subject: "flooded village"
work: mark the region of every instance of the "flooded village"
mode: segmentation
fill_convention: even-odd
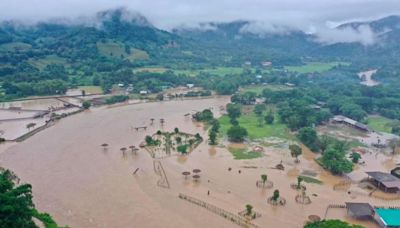
[[[230,96],[212,96],[199,99],[188,99],[172,98],[167,101],[146,102],[142,100],[131,100],[115,105],[103,105],[82,110],[82,103],[87,97],[55,98],[11,102],[1,104],[0,125],[2,136],[7,141],[0,146],[0,166],[11,170],[17,174],[22,181],[32,183],[35,206],[41,210],[51,213],[58,222],[73,227],[135,227],[138,223],[142,227],[232,227],[234,222],[243,227],[302,227],[308,220],[339,219],[369,227],[385,227],[385,209],[397,211],[400,204],[400,182],[395,171],[400,164],[400,157],[391,151],[390,140],[399,136],[372,130],[367,126],[344,116],[336,116],[317,128],[318,134],[328,135],[357,145],[351,150],[362,155],[351,174],[334,175],[317,164],[318,155],[292,138],[267,137],[255,140],[250,139],[243,143],[231,143],[224,136],[216,146],[208,145],[207,125],[192,119],[192,115],[201,110],[210,109],[217,118],[226,114],[225,107],[230,101]],[[172,134],[172,142],[179,140],[194,141],[188,153],[167,152],[168,137]],[[230,148],[236,149],[247,148],[247,153],[259,153],[254,159],[235,159]],[[298,143],[304,151],[297,162],[289,153],[289,144]],[[162,143],[158,146],[148,148],[148,135]],[[251,205],[255,215],[250,218],[243,215],[247,205]],[[271,201],[275,194],[274,190],[278,190],[280,201],[276,204]],[[49,124],[48,127],[36,131],[34,135],[29,133]],[[267,181],[262,181],[261,175],[268,175]],[[303,178],[302,184],[298,183],[299,175]],[[369,212],[359,215],[360,210]]]

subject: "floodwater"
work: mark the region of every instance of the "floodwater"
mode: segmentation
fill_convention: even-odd
[[[377,71],[375,68],[374,70],[370,70],[358,73],[359,78],[362,80],[360,83],[361,84],[371,87],[374,86],[381,84],[379,82],[372,79],[372,75],[376,73]]]
[[[11,145],[7,144],[0,146],[0,166],[11,169],[24,181],[32,184],[33,188],[34,201],[39,210],[51,213],[59,224],[74,227],[233,227],[233,223],[205,209],[178,198],[180,192],[200,199],[236,214],[245,209],[245,204],[251,204],[262,216],[252,222],[262,227],[302,227],[308,216],[314,214],[323,218],[328,204],[342,204],[347,201],[365,201],[380,205],[385,204],[362,195],[355,199],[345,192],[332,190],[332,185],[342,179],[322,172],[320,167],[313,161],[311,152],[305,152],[305,159],[300,155],[300,163],[295,163],[287,149],[268,149],[263,157],[250,160],[234,160],[226,148],[211,147],[204,142],[190,154],[185,156],[173,156],[160,160],[171,188],[158,187],[157,182],[160,178],[153,170],[153,160],[146,150],[140,149],[136,155],[127,152],[123,155],[120,148],[132,145],[138,146],[146,136],[154,133],[160,129],[172,131],[176,127],[185,132],[198,133],[207,138],[203,126],[194,123],[183,115],[192,111],[212,107],[214,111],[229,101],[227,97],[210,99],[175,101],[95,108],[67,118],[21,143]],[[296,181],[295,175],[305,170],[315,171],[324,184],[305,184],[312,201],[310,205],[297,204],[294,199],[298,192],[290,188],[290,184]],[[279,189],[282,195],[287,201],[286,206],[271,206],[266,202],[275,189]],[[274,182],[274,187],[270,189],[258,189],[255,184],[265,172],[268,176],[268,180]],[[181,172],[200,168],[200,181],[195,182],[190,178],[185,180]],[[349,219],[341,213],[329,215],[329,218]],[[280,163],[286,167],[284,171],[270,168]],[[132,127],[148,126],[147,130],[136,131]],[[100,147],[103,142],[110,145],[107,151]],[[160,126],[160,118],[166,119],[164,127]],[[150,118],[155,118],[154,125],[150,126]],[[376,227],[372,222],[368,227]],[[132,173],[138,168],[137,174]]]

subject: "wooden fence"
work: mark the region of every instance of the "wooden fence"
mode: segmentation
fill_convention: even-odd
[[[213,205],[193,197],[180,193],[179,198],[187,201],[197,205],[206,209],[240,226],[246,228],[258,228],[258,226],[252,223],[248,220],[240,216]]]

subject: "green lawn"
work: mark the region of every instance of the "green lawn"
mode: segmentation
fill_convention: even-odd
[[[259,95],[261,95],[263,90],[265,89],[269,89],[273,91],[279,91],[290,90],[294,88],[284,85],[258,85],[256,86],[251,86],[245,87],[243,88],[243,92],[254,92]]]
[[[130,48],[130,54],[126,53],[125,48],[122,43],[112,42],[107,42],[103,43],[101,42],[97,42],[96,44],[100,54],[110,57],[127,59],[132,61],[136,60],[147,59],[149,58],[149,55],[145,51],[138,49],[134,48]]]
[[[169,69],[159,66],[154,66],[152,67],[144,67],[136,68],[132,71],[135,73],[142,72],[159,73],[163,73],[167,71]]]
[[[195,76],[201,72],[203,72],[215,75],[222,76],[228,74],[240,74],[243,72],[243,68],[239,67],[217,67],[215,68],[210,68],[195,70],[176,70],[170,69],[172,70],[177,74],[186,74],[190,76]]]
[[[289,71],[300,73],[311,73],[315,72],[320,73],[330,70],[332,68],[341,64],[344,65],[348,65],[348,63],[342,62],[331,62],[327,63],[321,62],[308,62],[304,65],[300,66],[286,66],[283,68]]]
[[[393,120],[380,116],[371,116],[367,118],[368,123],[368,127],[376,131],[381,132],[391,133],[391,129],[392,131],[390,124],[391,122],[392,124]]]
[[[291,136],[289,129],[283,124],[278,122],[276,116],[275,121],[272,125],[264,124],[261,128],[258,124],[257,117],[252,113],[250,114],[241,116],[238,120],[240,125],[241,126],[247,129],[249,139],[253,140],[256,139],[271,137],[276,137],[284,139],[294,140],[295,138],[292,134]],[[219,119],[221,126],[221,131],[225,134],[231,126],[229,118],[226,114]]]
[[[84,91],[88,94],[92,94],[103,93],[103,91],[101,87],[99,86],[79,86],[78,89],[82,90],[86,90]]]
[[[53,64],[57,64],[64,65],[64,66],[68,65],[66,59],[63,58],[56,55],[49,55],[43,58],[37,59],[32,58],[28,60],[29,63],[42,70],[43,69],[48,65]]]
[[[228,149],[232,154],[236,160],[252,159],[262,157],[263,154],[258,152],[247,151],[247,148],[236,148],[228,147]]]

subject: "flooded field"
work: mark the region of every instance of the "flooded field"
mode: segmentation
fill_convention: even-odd
[[[209,147],[205,141],[188,155],[176,155],[159,160],[170,187],[164,188],[157,185],[161,177],[155,171],[154,161],[146,150],[140,149],[136,155],[129,151],[124,154],[119,149],[133,145],[138,146],[146,135],[150,135],[161,129],[171,131],[177,126],[181,131],[193,134],[198,133],[207,138],[203,125],[195,123],[184,115],[195,110],[210,108],[219,116],[219,106],[229,103],[229,98],[205,99],[148,103],[95,108],[67,118],[21,143],[13,145],[6,144],[0,146],[0,166],[11,169],[24,181],[31,183],[33,188],[34,201],[40,211],[50,212],[60,225],[68,225],[72,227],[135,227],[139,224],[143,227],[234,227],[233,223],[205,209],[178,198],[180,193],[192,196],[235,214],[244,210],[246,204],[250,204],[262,215],[252,222],[262,227],[301,227],[310,215],[332,218],[340,218],[356,223],[360,223],[349,219],[343,211],[336,212],[326,211],[328,204],[343,204],[348,201],[357,202],[369,202],[376,205],[394,204],[360,194],[355,195],[342,191],[334,191],[333,186],[344,179],[329,174],[314,162],[315,154],[303,147],[303,154],[300,158],[300,163],[295,163],[287,149],[269,146],[265,148],[264,157],[248,160],[234,160],[230,152],[224,147]],[[294,201],[298,192],[290,187],[290,183],[295,183],[297,175],[302,173],[311,174],[323,184],[306,183],[308,195],[313,203],[307,205],[299,204]],[[287,200],[286,206],[272,206],[266,202],[275,189],[279,189],[281,196]],[[256,183],[262,174],[267,174],[269,181],[273,182],[273,188],[269,189],[257,188]],[[185,179],[181,172],[192,172],[193,169],[200,169],[200,180],[195,181],[190,177]],[[286,169],[280,170],[273,168],[278,164],[282,164]],[[147,130],[135,130],[134,127],[147,126]],[[368,227],[378,227],[373,223],[362,223]],[[110,144],[106,150],[100,147],[104,143]],[[164,126],[160,126],[160,118],[165,120]],[[150,125],[150,118],[155,118],[154,124]]]
[[[48,120],[49,122],[51,114],[61,115],[70,113],[79,110],[79,106],[81,105],[81,100],[74,98],[51,98],[47,99],[37,99],[18,101],[0,103],[0,126],[1,136],[7,140],[14,140],[34,129],[45,125]],[[28,127],[28,125],[33,125],[33,127]]]

